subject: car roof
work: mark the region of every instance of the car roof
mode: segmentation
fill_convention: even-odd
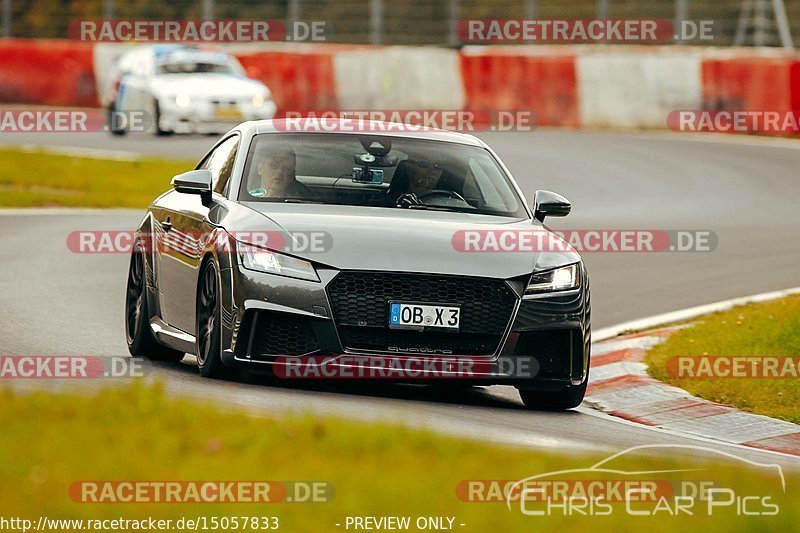
[[[420,126],[411,126],[404,124],[374,120],[366,120],[343,118],[302,118],[298,119],[276,119],[244,122],[236,128],[244,133],[257,134],[271,133],[312,134],[326,134],[333,133],[378,136],[385,136],[447,142],[482,147],[486,147],[485,143],[473,135],[457,132]],[[325,128],[315,129],[315,120]],[[308,123],[300,122],[298,127],[298,121],[308,120]]]
[[[142,54],[143,55],[152,55],[156,57],[167,55],[171,55],[178,52],[227,56],[231,55],[223,50],[210,47],[204,47],[175,43],[156,43],[154,44],[142,44],[125,51],[123,55],[129,56]]]

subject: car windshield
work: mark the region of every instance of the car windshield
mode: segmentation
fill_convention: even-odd
[[[174,61],[159,64],[158,69],[158,74],[206,73],[218,73],[231,74],[236,71],[230,63],[218,62],[196,61]]]
[[[454,211],[514,217],[527,217],[524,207],[509,179],[490,152],[482,147],[449,142],[366,134],[283,134],[269,133],[255,136],[249,148],[239,197],[241,201],[302,202],[376,207]]]

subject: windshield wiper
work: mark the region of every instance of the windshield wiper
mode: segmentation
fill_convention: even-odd
[[[410,209],[428,210],[439,211],[457,212],[470,213],[480,213],[474,208],[464,208],[452,206],[439,206],[424,204],[413,204],[406,206],[402,206],[398,205],[397,207],[404,207]]]
[[[290,203],[319,204],[324,204],[325,202],[318,200],[307,199],[295,198],[287,198],[282,202],[286,203]]]

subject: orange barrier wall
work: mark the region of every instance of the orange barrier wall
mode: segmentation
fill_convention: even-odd
[[[45,40],[1,39],[0,44],[0,101],[65,106],[98,106],[98,101],[96,91],[93,64],[93,44],[66,40]]]
[[[767,58],[754,56],[750,57],[704,58],[702,70],[704,107],[711,110],[730,109],[752,111],[800,111],[800,61],[791,56]],[[794,133],[788,130],[784,133]]]
[[[575,60],[574,55],[536,56],[486,52],[462,54],[462,75],[466,95],[467,109],[479,111],[508,111],[529,110],[535,112],[538,125],[565,126],[576,127],[580,125]]]
[[[265,83],[270,89],[278,107],[278,117],[288,111],[303,112],[326,109],[337,109],[337,103],[332,52],[296,53],[295,52],[259,52],[237,55],[238,59],[251,76]]]
[[[581,88],[581,54],[597,54],[597,49],[571,46],[535,47],[494,46],[478,47],[469,46],[460,51],[460,79],[447,81],[463,84],[465,109],[476,111],[533,111],[538,125],[581,127],[586,106],[604,105],[602,101],[592,103],[590,99],[582,99],[581,91],[592,90],[592,86]],[[94,70],[93,44],[68,40],[0,39],[0,102],[69,106],[97,106],[98,100]],[[800,111],[800,57],[779,50],[759,51],[740,49],[689,49],[670,48],[668,54],[699,54],[702,61],[702,106],[706,109],[731,109],[753,111]],[[278,117],[289,111],[337,110],[341,103],[337,93],[335,56],[353,48],[340,45],[319,45],[305,48],[292,46],[268,50],[254,48],[239,51],[237,56],[250,75],[265,82],[270,88],[278,105]],[[674,95],[676,101],[692,101],[688,95]],[[653,47],[643,47],[642,52],[654,52]],[[399,107],[386,105],[387,109]]]
[[[780,110],[787,110],[792,108],[793,92],[791,70],[796,61],[790,58],[771,58],[749,57],[747,58],[707,58],[703,60],[702,68],[703,84],[703,98],[707,109]]]

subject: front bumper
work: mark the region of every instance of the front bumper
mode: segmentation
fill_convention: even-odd
[[[373,378],[407,382],[445,380],[471,381],[476,384],[510,384],[534,389],[553,390],[582,383],[588,374],[590,325],[588,276],[583,275],[584,284],[578,289],[522,298],[526,279],[503,280],[514,295],[513,308],[496,350],[483,354],[445,353],[438,349],[415,346],[396,347],[392,350],[363,350],[350,348],[343,342],[335,305],[331,303],[330,286],[340,271],[331,269],[317,269],[322,282],[312,282],[246,270],[237,265],[223,271],[224,302],[223,311],[223,362],[228,365],[288,378],[365,379]]]
[[[275,102],[267,99],[260,107],[246,102],[230,102],[224,106],[205,101],[193,103],[187,107],[181,107],[170,101],[162,101],[159,105],[159,126],[161,130],[182,134],[198,133],[205,134],[221,134],[226,132],[243,121],[269,119],[273,118],[277,109]]]

